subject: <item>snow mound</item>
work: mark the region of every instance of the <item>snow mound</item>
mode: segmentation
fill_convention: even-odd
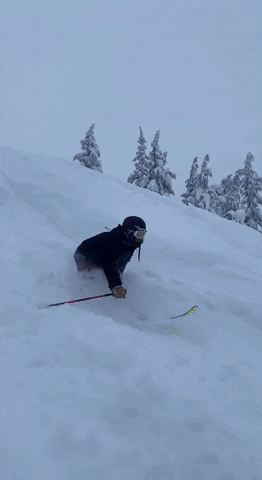
[[[3,301],[1,305],[1,436],[3,447],[1,462],[1,479],[38,480],[73,479],[156,480],[162,478],[166,480],[243,480],[260,478],[262,470],[260,421],[262,417],[261,399],[262,389],[260,366],[262,332],[261,327],[262,248],[260,233],[191,206],[186,206],[176,197],[165,197],[86,168],[76,162],[3,148],[1,152],[0,191],[2,220],[1,249],[1,288]],[[148,232],[139,263],[135,253],[124,274],[124,284],[128,292],[126,300],[117,300],[111,297],[46,309],[38,308],[46,304],[107,293],[109,289],[102,270],[80,275],[75,269],[73,254],[81,240],[117,225],[128,215],[138,215],[146,220]],[[196,303],[200,308],[190,316],[170,320],[170,317],[184,313]]]

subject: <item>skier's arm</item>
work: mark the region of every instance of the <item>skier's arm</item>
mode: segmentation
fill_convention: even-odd
[[[108,281],[109,288],[112,290],[113,287],[122,285],[122,283],[119,270],[115,262],[111,262],[113,263],[109,263],[103,266],[103,269],[106,277]]]

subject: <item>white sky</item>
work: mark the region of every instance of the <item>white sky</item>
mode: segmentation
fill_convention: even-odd
[[[247,152],[251,151],[255,157],[255,170],[262,175],[262,114],[261,110],[262,38],[261,32],[262,6],[261,1],[179,0],[175,2],[156,0],[109,1],[105,0],[64,2],[48,0],[44,2],[3,0],[1,10],[1,68],[2,72],[1,91],[1,143],[23,150],[71,159],[81,149],[80,142],[92,123],[96,122],[95,135],[100,150],[104,172],[125,180],[132,171],[139,133],[138,126],[142,126],[149,147],[156,130],[161,129],[160,148],[168,151],[168,166],[185,181],[188,176],[193,158],[198,155],[201,161],[208,152],[210,156],[214,182],[242,167]]]

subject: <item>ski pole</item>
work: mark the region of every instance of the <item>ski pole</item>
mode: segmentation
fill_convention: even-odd
[[[38,307],[41,308],[47,308],[53,306],[58,306],[66,304],[70,304],[79,302],[89,300],[105,297],[114,295],[112,294],[114,293],[108,293],[110,294],[105,294],[97,296],[90,297],[73,300],[62,302],[52,304],[41,306]]]

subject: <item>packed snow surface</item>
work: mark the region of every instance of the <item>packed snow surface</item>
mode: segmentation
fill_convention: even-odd
[[[1,208],[1,403],[1,480],[262,480],[262,357],[262,267],[261,234],[245,226],[221,218],[206,211],[185,205],[176,196],[165,197],[86,168],[78,163],[4,148],[1,152],[0,202]],[[38,308],[46,304],[111,292],[102,271],[79,274],[72,259],[75,249],[84,239],[118,225],[128,215],[140,215],[146,222],[148,231],[139,263],[136,252],[124,273],[123,283],[127,290],[126,300],[110,297],[57,307]],[[198,312],[170,321],[171,316],[180,315],[197,303]]]

